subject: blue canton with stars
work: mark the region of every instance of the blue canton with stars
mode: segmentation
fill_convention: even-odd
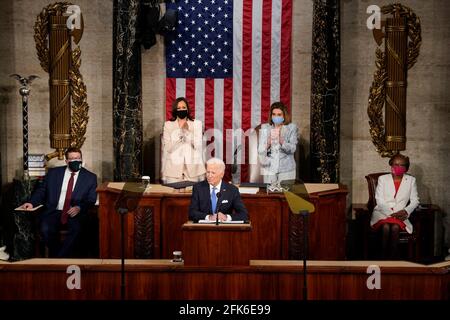
[[[172,78],[231,78],[233,73],[232,67],[233,57],[233,42],[232,21],[233,5],[232,0],[182,0],[175,3],[168,3],[167,8],[177,10],[178,18],[176,30],[171,35],[166,46],[166,59],[167,77]]]

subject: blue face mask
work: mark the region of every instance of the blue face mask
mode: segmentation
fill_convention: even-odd
[[[284,122],[284,118],[280,116],[272,116],[272,121],[275,125],[282,124]]]

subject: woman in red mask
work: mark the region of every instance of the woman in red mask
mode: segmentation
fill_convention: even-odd
[[[374,230],[381,230],[382,244],[382,254],[383,258],[395,259],[397,256],[397,251],[399,235],[400,230],[405,230],[409,233],[412,233],[413,227],[408,219],[410,215],[419,204],[419,200],[417,190],[415,177],[406,174],[410,165],[409,158],[400,154],[396,154],[388,161],[391,168],[391,173],[379,177],[375,197],[377,204],[373,211],[371,218],[371,225]]]

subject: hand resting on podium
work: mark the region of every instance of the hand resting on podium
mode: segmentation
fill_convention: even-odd
[[[218,214],[211,214],[206,217],[208,218],[207,220],[214,222],[216,222],[218,220],[220,222],[230,221],[232,220],[230,215],[225,215],[224,213],[220,212],[216,213]]]

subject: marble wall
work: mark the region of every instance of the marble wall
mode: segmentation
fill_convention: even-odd
[[[1,128],[0,148],[2,156],[3,181],[7,182],[21,175],[22,139],[21,109],[17,83],[8,76],[13,72],[26,75],[35,74],[42,77],[33,83],[30,99],[30,153],[50,153],[48,123],[49,119],[47,74],[40,67],[33,38],[33,27],[37,16],[45,6],[52,2],[40,0],[32,1],[28,0],[14,1],[6,1],[0,14],[0,51],[2,58],[0,65],[0,105],[3,110],[0,114]],[[89,113],[90,117],[83,150],[86,167],[97,173],[101,182],[113,178],[112,125],[112,19],[113,1],[88,1],[82,0],[76,2],[80,7],[84,16],[85,30],[80,44],[82,51],[82,64],[81,69],[88,93]],[[142,75],[144,142],[144,174],[159,173],[159,137],[164,119],[164,53],[163,38],[158,35],[157,44],[148,50],[142,50]],[[312,1],[294,1],[294,8],[292,96],[293,119],[299,126],[304,148],[308,153],[309,145],[310,68],[312,12]]]
[[[18,82],[8,76],[13,73],[24,75],[34,74],[41,77],[32,83],[29,106],[30,123],[29,148],[30,153],[51,153],[49,138],[49,101],[48,74],[43,71],[38,60],[33,36],[36,17],[44,7],[53,2],[41,0],[29,0],[13,1],[1,1],[3,10],[0,10],[0,86],[0,147],[2,162],[3,183],[9,182],[15,177],[21,177],[22,145],[22,124],[21,99],[18,93]],[[90,107],[86,140],[82,149],[86,167],[97,173],[100,179],[110,179],[112,175],[112,162],[113,158],[112,141],[112,1],[98,0],[84,0],[75,2],[80,6],[84,19],[84,32],[80,44],[82,55],[81,71],[87,90],[87,100]]]
[[[418,62],[409,72],[408,78],[407,149],[404,154],[409,155],[412,163],[410,171],[418,178],[420,198],[424,202],[432,202],[441,206],[446,214],[450,213],[450,194],[446,185],[449,179],[450,131],[447,126],[450,119],[450,34],[450,8],[446,0],[406,0],[401,2],[411,7],[421,19],[423,41]],[[48,76],[39,65],[33,38],[33,28],[36,16],[50,1],[36,0],[3,0],[0,15],[0,143],[3,183],[7,183],[20,174],[22,151],[22,130],[20,102],[17,83],[8,76],[12,73],[37,74],[42,78],[33,83],[30,101],[30,153],[50,153],[48,134]],[[370,32],[366,27],[366,8],[371,4],[385,5],[389,1],[341,0],[341,181],[349,187],[350,193],[348,204],[367,202],[367,189],[364,177],[367,173],[388,170],[387,160],[377,154],[370,138],[367,112],[368,91],[375,68],[374,61],[375,43]],[[82,57],[81,71],[87,86],[90,118],[83,150],[86,167],[99,174],[99,183],[113,178],[112,121],[112,0],[78,0],[78,4],[84,14],[85,30],[81,41]],[[300,126],[301,144],[307,158],[309,152],[311,56],[312,0],[294,0],[292,64],[292,100],[293,120]],[[159,171],[159,137],[164,119],[164,50],[162,38],[158,37],[158,43],[148,50],[142,50],[142,89],[144,144],[144,173],[151,174]]]
[[[448,124],[450,120],[450,8],[447,0],[432,0],[428,1],[412,0],[400,2],[412,9],[421,18],[422,38],[422,45],[417,63],[408,72],[407,105],[407,148],[403,153],[409,156],[411,162],[410,173],[417,177],[419,195],[422,203],[436,203],[443,209],[448,231],[450,208],[450,194],[447,184],[450,179],[450,146],[449,142],[450,134]],[[341,181],[349,186],[351,191],[351,202],[356,203],[366,202],[368,197],[366,183],[364,177],[367,173],[388,171],[388,159],[378,156],[370,137],[367,111],[369,88],[373,78],[376,43],[366,25],[366,9],[370,4],[385,5],[391,1],[377,1],[343,0],[341,8],[342,71],[341,80]],[[450,245],[447,232],[447,244]]]

